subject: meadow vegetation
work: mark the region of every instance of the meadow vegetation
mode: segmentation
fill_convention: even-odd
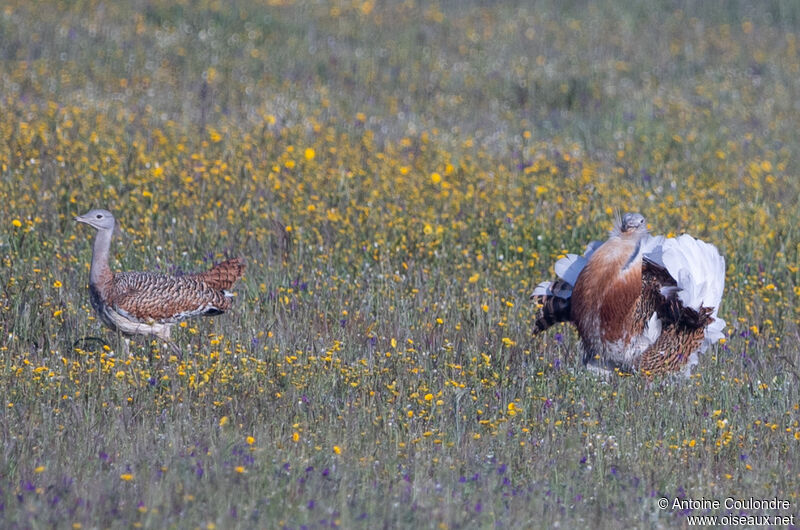
[[[704,510],[660,510],[657,499],[787,498],[796,514],[800,505],[799,237],[800,10],[794,2],[630,2],[618,0],[517,2],[225,1],[47,2],[7,0],[0,9],[0,405],[0,527],[370,528],[563,527],[671,527]],[[728,323],[726,339],[709,350],[686,382],[618,376],[605,383],[581,368],[577,334],[564,326],[532,339],[532,286],[551,277],[554,259],[605,236],[615,210],[643,212],[655,234],[690,233],[718,246],[728,263],[721,315]],[[183,357],[155,342],[133,341],[129,357],[91,311],[87,288],[93,231],[71,219],[95,206],[110,209],[119,221],[111,265],[119,270],[194,271],[230,256],[244,256],[248,267],[231,312],[174,329]]]

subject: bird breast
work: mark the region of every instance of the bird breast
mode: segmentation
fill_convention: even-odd
[[[596,346],[602,343],[610,343],[620,341],[627,343],[636,330],[630,329],[636,304],[641,292],[642,270],[642,262],[637,243],[616,237],[610,239],[595,251],[578,277],[572,296],[572,317],[583,339]]]

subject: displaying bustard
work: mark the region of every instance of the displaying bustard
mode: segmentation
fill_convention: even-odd
[[[108,210],[94,209],[85,214],[74,218],[78,222],[87,224],[98,230],[93,247],[89,287],[91,304],[105,325],[125,335],[154,335],[176,348],[170,340],[171,326],[185,319],[197,316],[212,316],[221,314],[232,307],[232,294],[228,291],[243,274],[244,265],[240,258],[230,259],[219,264],[206,272],[182,275],[168,275],[149,272],[112,272],[109,266],[109,252],[116,219]]]
[[[531,295],[542,304],[535,322],[534,336],[558,322],[571,322],[576,326],[583,345],[583,360],[591,369],[637,371],[647,376],[677,372],[687,375],[698,361],[698,354],[723,337],[724,321],[717,316],[724,286],[725,262],[716,247],[685,234],[677,238],[654,237],[649,235],[644,217],[637,213],[628,213],[616,220],[607,242],[590,242],[583,256],[571,254],[557,261],[554,268],[559,280],[539,284]]]

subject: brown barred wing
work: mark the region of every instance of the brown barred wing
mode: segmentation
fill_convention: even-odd
[[[655,343],[650,346],[638,359],[636,368],[639,372],[647,377],[670,374],[682,370],[690,360],[691,356],[697,351],[704,339],[704,327],[692,329],[680,323],[676,323],[665,326]]]
[[[196,316],[213,316],[224,312],[231,308],[231,299],[221,290],[214,288],[200,278],[192,275],[180,276],[170,276],[144,272],[117,273],[114,278],[112,291],[107,302],[117,311],[127,317],[142,322],[153,322],[172,323]]]

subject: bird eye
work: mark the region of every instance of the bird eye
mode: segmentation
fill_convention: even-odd
[[[96,217],[98,219],[102,219],[103,215],[102,217],[102,214],[97,214]]]

